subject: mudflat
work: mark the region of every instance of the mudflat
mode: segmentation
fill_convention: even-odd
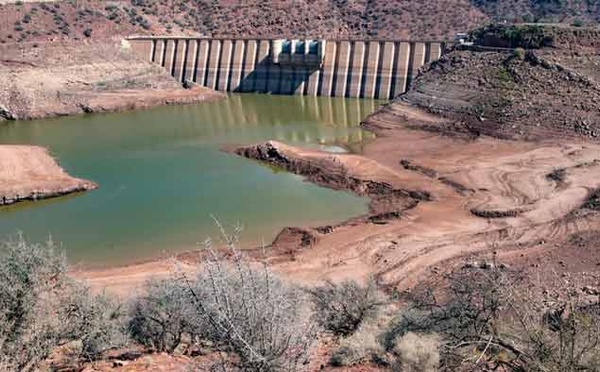
[[[36,146],[12,145],[0,145],[0,205],[6,205],[26,200],[35,200],[59,196],[82,191],[95,189],[97,185],[93,182],[72,177],[63,170],[45,148]]]

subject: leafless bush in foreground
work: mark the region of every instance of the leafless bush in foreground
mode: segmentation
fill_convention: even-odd
[[[247,260],[237,248],[239,230],[232,235],[227,235],[222,231],[227,248],[227,259],[220,255],[209,240],[205,243],[206,255],[197,278],[191,279],[182,274],[180,279],[188,292],[190,301],[195,310],[193,323],[206,325],[202,336],[235,356],[222,363],[223,370],[227,364],[233,364],[234,368],[246,371],[292,371],[301,369],[308,361],[309,352],[316,340],[315,327],[303,292],[285,282],[272,273],[265,263],[255,265]]]
[[[338,284],[327,280],[322,286],[307,289],[312,301],[314,314],[317,321],[321,326],[339,336],[348,336],[352,334],[360,327],[362,323],[376,317],[381,307],[385,302],[385,297],[376,287],[375,283],[371,280],[365,286],[361,285],[355,281],[347,280]]]

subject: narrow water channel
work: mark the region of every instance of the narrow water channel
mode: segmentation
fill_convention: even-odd
[[[358,127],[359,121],[378,107],[379,101],[322,97],[247,95],[229,95],[227,100],[190,106],[162,107],[144,111],[59,118],[26,122],[0,123],[0,143],[17,143],[47,146],[70,175],[96,181],[100,186],[97,190],[74,196],[21,204],[0,209],[0,237],[21,231],[32,240],[43,240],[49,236],[61,243],[71,262],[92,267],[145,259],[165,253],[193,249],[206,238],[217,234],[211,215],[216,216],[225,226],[244,225],[243,244],[250,246],[270,242],[282,227],[314,225],[337,222],[367,212],[367,200],[347,193],[330,190],[305,182],[299,177],[220,151],[224,144],[245,144],[274,139],[295,145],[317,147],[336,152],[343,148],[359,152],[363,142],[373,137]]]

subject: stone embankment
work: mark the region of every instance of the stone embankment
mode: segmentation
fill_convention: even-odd
[[[441,41],[397,40],[370,40],[363,38],[355,40],[317,39],[296,39],[283,41],[274,39],[232,39],[156,36],[132,36],[123,41],[141,57],[149,60],[162,67],[180,82],[190,81],[209,88],[221,91],[252,92],[290,95],[327,96],[390,99],[404,92],[423,65],[438,59],[446,47],[446,42]]]
[[[36,200],[61,196],[73,193],[95,189],[97,185],[93,182],[72,177],[63,170],[45,148],[34,146],[10,145],[0,145],[0,205],[7,205],[27,200]]]

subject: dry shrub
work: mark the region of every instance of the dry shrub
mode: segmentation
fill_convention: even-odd
[[[240,369],[252,371],[291,371],[296,370],[307,361],[308,353],[316,338],[314,325],[311,320],[309,308],[302,292],[274,275],[267,267],[254,268],[242,258],[241,253],[236,252],[231,266],[215,256],[204,262],[202,271],[195,280],[188,283],[188,290],[198,318],[206,322],[207,330],[204,337],[234,353],[239,360],[237,364]]]
[[[364,286],[352,280],[347,280],[340,283],[334,283],[330,281],[326,281],[322,286],[307,289],[312,301],[314,314],[317,322],[325,329],[332,332],[336,335],[343,336],[348,336],[352,334],[360,327],[363,322],[376,318],[382,306],[386,303],[386,299],[382,292],[377,289],[375,282],[371,280]]]
[[[74,281],[67,276],[67,268],[64,256],[56,251],[54,244],[50,241],[45,244],[36,244],[28,242],[20,235],[0,243],[0,365],[8,370],[29,371],[38,370],[40,366],[57,347],[71,343],[79,345],[74,351],[77,361],[94,359],[104,351],[123,342],[124,337],[118,321],[119,316],[117,303],[105,296],[96,296],[91,294],[88,288]]]
[[[382,332],[382,326],[374,321],[370,321],[362,324],[355,333],[346,338],[341,339],[339,346],[332,355],[330,363],[335,366],[348,366],[364,362],[376,361],[377,362],[382,361],[385,357],[385,351],[379,339]]]
[[[158,352],[173,352],[186,336],[193,337],[201,333],[205,324],[195,316],[195,310],[186,287],[173,277],[165,279],[151,279],[145,284],[144,294],[134,299],[130,307],[130,318],[128,328],[131,337],[141,344]]]
[[[135,309],[136,339],[148,345],[166,345],[165,349],[170,350],[176,347],[184,333],[191,334],[192,341],[198,346],[202,343],[212,345],[213,350],[225,355],[219,363],[222,370],[229,369],[248,371],[294,371],[302,369],[307,363],[310,352],[316,340],[316,327],[312,319],[306,293],[275,276],[265,263],[251,263],[237,248],[239,230],[229,236],[221,229],[227,248],[225,252],[214,249],[210,240],[206,242],[202,262],[198,269],[199,274],[193,277],[181,272],[162,282],[154,282],[152,296],[146,296],[138,300]]]
[[[550,298],[545,298],[543,293],[534,286],[531,290],[522,277],[506,271],[493,264],[489,269],[465,268],[455,271],[445,278],[447,285],[437,288],[437,293],[430,288],[423,291],[414,291],[410,297],[412,303],[396,318],[385,336],[385,343],[388,350],[392,348],[396,340],[410,333],[437,333],[444,341],[440,349],[440,368],[446,370],[467,369],[479,370],[484,367],[509,371],[594,371],[600,369],[600,305],[597,297],[593,301],[578,295],[580,289],[574,288],[566,277],[557,278],[557,293]]]
[[[404,371],[411,372],[431,372],[437,370],[440,362],[440,357],[439,350],[441,342],[439,336],[435,334],[418,334],[409,332],[397,340],[394,350],[400,357],[400,363]]]

